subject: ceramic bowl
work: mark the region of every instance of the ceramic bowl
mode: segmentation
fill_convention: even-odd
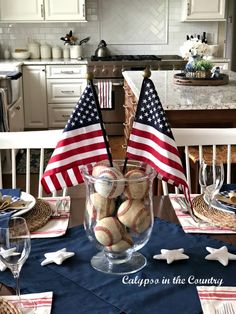
[[[28,51],[21,51],[19,52],[12,52],[12,58],[17,59],[24,60],[29,58],[30,56],[30,52]]]

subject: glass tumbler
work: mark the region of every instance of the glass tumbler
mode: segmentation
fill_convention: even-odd
[[[99,251],[91,260],[92,267],[101,272],[113,274],[128,274],[133,273],[143,268],[146,264],[146,258],[138,251],[147,243],[151,235],[153,224],[153,180],[156,175],[155,170],[147,164],[139,161],[128,161],[124,175],[122,172],[124,161],[113,161],[113,167],[109,167],[107,160],[93,165],[89,165],[83,166],[81,171],[86,185],[86,207],[84,225],[88,238],[96,247]]]

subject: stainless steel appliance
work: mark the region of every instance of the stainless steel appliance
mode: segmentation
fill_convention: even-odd
[[[88,71],[94,73],[94,84],[96,85],[99,80],[110,80],[112,83],[112,109],[102,109],[102,114],[108,135],[123,135],[124,131],[124,127],[123,124],[125,119],[124,108],[125,101],[124,100],[125,95],[123,87],[124,83],[122,72],[128,70],[144,70],[147,66],[152,70],[162,70],[183,69],[186,63],[180,56],[176,55],[112,55],[100,57],[94,54],[88,64]]]

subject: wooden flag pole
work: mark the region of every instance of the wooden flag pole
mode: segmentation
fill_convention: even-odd
[[[109,160],[110,166],[113,167],[112,157],[108,140],[105,128],[103,121],[101,109],[99,103],[97,94],[95,88],[93,84],[93,73],[89,72],[88,72],[86,76],[86,78],[89,82],[91,85],[91,87],[95,101],[96,106],[98,113],[99,118],[102,131],[104,140],[106,147]]]
[[[150,78],[151,74],[151,72],[148,66],[143,72],[143,76],[145,80],[145,78]],[[125,157],[124,165],[123,168],[122,173],[125,174],[126,169],[127,165],[128,159],[129,158]],[[143,82],[142,85],[141,90],[142,92],[143,86]],[[131,135],[131,132],[130,133]],[[127,146],[128,148],[128,145]]]

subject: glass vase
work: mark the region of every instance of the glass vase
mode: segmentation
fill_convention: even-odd
[[[86,207],[84,225],[88,238],[96,247],[99,251],[91,260],[92,267],[101,272],[113,274],[128,274],[133,273],[143,268],[147,262],[145,257],[138,251],[147,243],[150,238],[153,226],[153,180],[156,175],[155,170],[146,163],[135,161],[128,161],[125,171],[123,171],[124,161],[113,161],[113,167],[109,167],[108,162],[104,161],[93,165],[87,165],[82,168],[82,173],[86,186]]]

